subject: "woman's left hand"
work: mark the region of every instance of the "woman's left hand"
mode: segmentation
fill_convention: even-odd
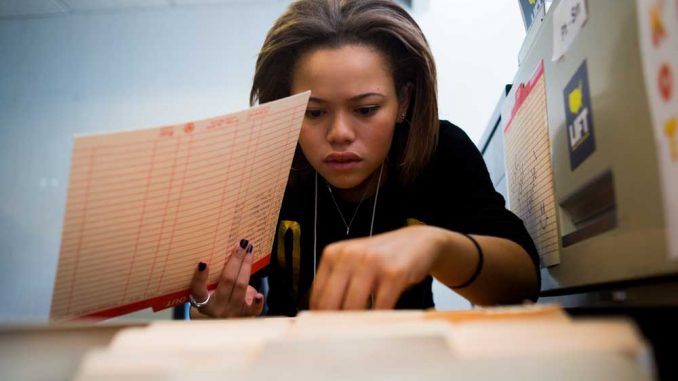
[[[314,284],[310,302],[311,309],[329,310],[344,309],[354,310],[366,308],[371,293],[375,296],[373,307],[377,309],[388,309],[393,308],[403,291],[410,286],[423,280],[430,272],[436,261],[445,237],[442,229],[423,225],[407,227],[370,237],[337,242],[327,246],[323,253]]]

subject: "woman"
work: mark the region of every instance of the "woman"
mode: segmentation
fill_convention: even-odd
[[[428,44],[416,22],[399,6],[388,0],[304,0],[293,3],[269,31],[258,58],[250,102],[263,103],[311,89],[311,96],[300,133],[299,144],[282,207],[270,266],[266,269],[270,289],[267,299],[268,313],[292,316],[302,309],[433,308],[431,282],[434,277],[476,305],[504,304],[536,299],[539,288],[538,255],[521,221],[504,207],[504,199],[494,191],[481,155],[463,131],[449,122],[438,121],[435,66]],[[208,298],[206,264],[199,264],[192,283],[192,302],[200,314],[215,317],[261,315],[264,306],[263,295],[248,285],[253,249],[244,239],[230,256],[213,296]]]

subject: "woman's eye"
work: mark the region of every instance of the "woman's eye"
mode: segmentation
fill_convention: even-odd
[[[322,116],[323,115],[323,111],[322,110],[312,109],[314,110],[308,109],[307,108],[305,115],[309,118],[318,118]]]
[[[378,110],[379,106],[363,106],[365,107],[360,107],[356,109],[356,111],[359,115],[364,116],[368,116],[373,114]]]

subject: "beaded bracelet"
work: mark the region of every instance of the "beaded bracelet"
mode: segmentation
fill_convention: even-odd
[[[480,246],[476,240],[471,236],[465,233],[459,233],[462,234],[471,240],[475,246],[477,250],[478,256],[478,262],[476,267],[473,273],[469,279],[465,282],[460,285],[451,287],[451,288],[456,289],[460,289],[468,286],[474,282],[477,278],[482,270],[484,259],[484,255],[482,250]]]

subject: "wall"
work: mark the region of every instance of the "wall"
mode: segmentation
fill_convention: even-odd
[[[426,35],[435,57],[438,70],[440,116],[453,122],[463,129],[475,143],[478,143],[505,85],[511,83],[518,69],[518,55],[525,33],[518,0],[498,1],[428,0],[414,1],[413,15]]]

